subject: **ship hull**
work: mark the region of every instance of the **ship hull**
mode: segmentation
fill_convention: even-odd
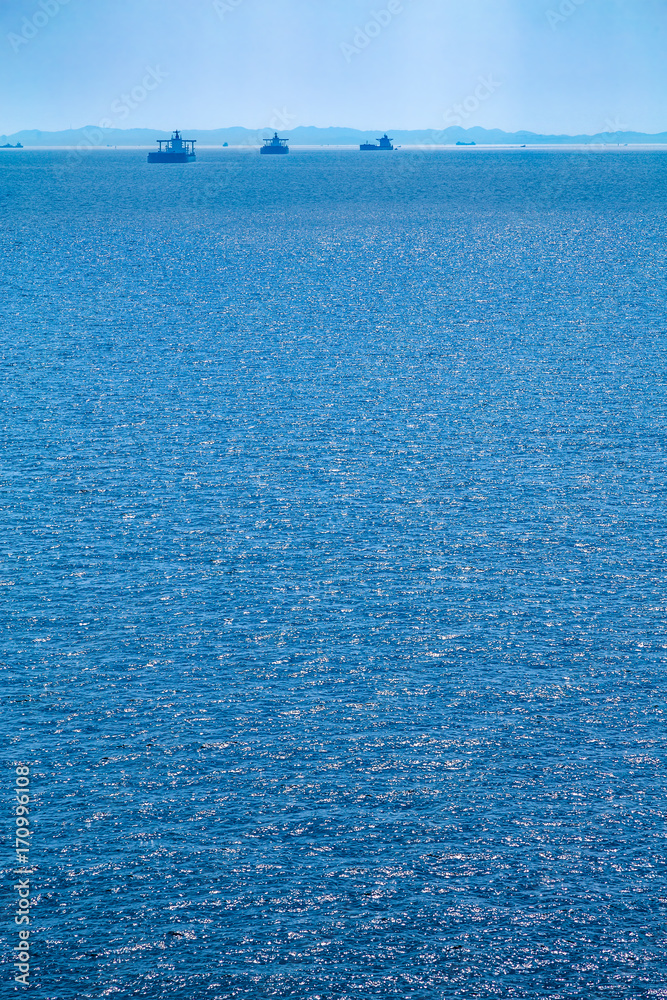
[[[363,144],[359,147],[361,151],[393,151],[394,147],[393,146],[387,147],[369,144]]]
[[[188,154],[184,152],[173,153],[163,152],[153,152],[148,154],[147,163],[183,163],[194,162],[196,158],[194,154]]]
[[[260,154],[265,155],[285,155],[289,153],[289,149],[286,147],[274,147],[276,148],[268,147],[261,147],[260,150]]]

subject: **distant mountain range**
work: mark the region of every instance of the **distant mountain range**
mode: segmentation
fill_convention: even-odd
[[[451,145],[461,142],[498,145],[585,144],[667,144],[667,132],[648,134],[627,131],[589,135],[543,135],[525,131],[510,133],[495,129],[449,127],[443,130],[389,130],[396,145]],[[150,129],[100,129],[94,125],[79,129],[51,132],[28,130],[0,136],[0,145],[22,143],[24,147],[75,146],[82,144],[95,147],[118,146],[154,146],[156,139],[168,137],[168,132]],[[281,135],[289,139],[292,145],[355,145],[374,138],[385,129],[363,131],[347,128],[322,128],[301,126],[290,130],[279,130]],[[234,127],[211,130],[183,129],[184,135],[197,140],[200,146],[220,146],[226,143],[231,146],[260,145],[263,137],[270,135],[274,127],[256,130]]]

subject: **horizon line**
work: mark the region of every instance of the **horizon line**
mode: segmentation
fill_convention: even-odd
[[[440,134],[480,132],[485,133],[499,133],[509,136],[517,135],[556,138],[561,139],[587,137],[633,135],[650,136],[667,135],[667,128],[661,131],[649,132],[626,127],[610,130],[594,132],[552,132],[521,128],[512,130],[498,127],[450,125],[444,128],[426,127],[395,127],[388,130],[403,133],[431,133]],[[104,133],[159,132],[172,132],[173,128],[164,128],[153,126],[139,126],[127,127],[87,124],[81,126],[65,128],[22,128],[9,132],[0,132],[3,137],[10,137],[25,133],[51,134],[56,135],[94,130]],[[301,125],[279,130],[287,134],[302,130],[322,132],[331,131],[339,131],[364,134],[368,132],[383,131],[383,127],[360,128],[356,126],[336,125],[321,126],[315,125]],[[277,129],[275,123],[254,128],[242,125],[233,125],[210,127],[191,127],[186,130],[193,132],[213,132],[242,131],[254,133]]]

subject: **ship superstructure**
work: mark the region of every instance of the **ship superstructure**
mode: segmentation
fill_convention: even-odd
[[[376,141],[378,143],[364,143],[360,145],[360,151],[390,151],[394,150],[393,141],[386,133]]]
[[[187,140],[182,138],[180,133],[177,129],[169,140],[157,140],[159,149],[155,152],[149,153],[147,159],[148,163],[185,163],[194,161],[196,159],[195,152],[195,146],[196,140]]]
[[[277,155],[289,153],[288,143],[287,139],[280,138],[276,132],[272,138],[264,139],[264,144],[260,149],[261,154]]]

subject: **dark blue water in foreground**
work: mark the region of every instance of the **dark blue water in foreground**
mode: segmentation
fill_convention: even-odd
[[[0,153],[2,400],[2,710],[6,887],[13,883],[13,763],[33,765],[33,995],[50,1000],[94,998],[630,998],[667,996],[665,725],[667,646],[667,281],[667,156],[659,153],[398,153],[382,158],[342,152],[303,152],[275,160],[233,151],[205,154],[192,167],[147,167],[144,153],[98,152],[69,164],[66,152]],[[14,945],[14,893],[6,889],[5,941]],[[0,972],[11,986],[14,973],[7,959]]]

